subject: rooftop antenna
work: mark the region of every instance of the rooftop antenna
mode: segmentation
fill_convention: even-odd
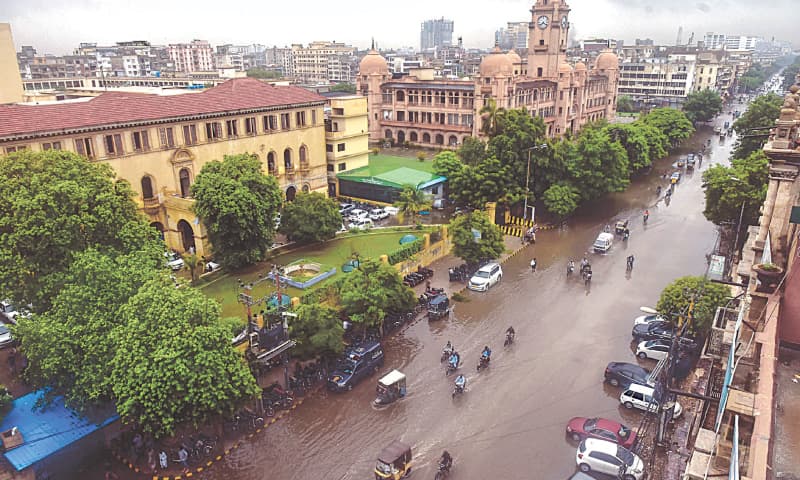
[[[375,41],[373,36],[372,39],[372,50],[375,50]]]

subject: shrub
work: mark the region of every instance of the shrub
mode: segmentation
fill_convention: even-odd
[[[398,249],[388,254],[388,260],[389,264],[394,265],[404,261],[420,251],[422,248],[423,242],[420,238],[415,241],[402,246]]]

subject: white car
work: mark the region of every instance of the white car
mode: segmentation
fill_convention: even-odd
[[[348,225],[348,229],[353,229],[364,230],[373,227],[373,221],[368,218],[364,218],[362,219],[358,219],[353,221]]]
[[[633,383],[624,391],[620,394],[620,403],[628,409],[636,408],[644,411],[657,412],[660,408],[658,403],[654,397],[654,388]],[[676,401],[674,405],[673,419],[679,417],[682,412],[682,406]]]
[[[14,342],[10,331],[8,327],[4,324],[0,323],[0,347],[5,347],[10,345]]]
[[[503,272],[499,264],[493,262],[482,267],[473,275],[468,284],[468,289],[476,291],[486,291],[499,282],[502,277]]]
[[[669,341],[658,339],[653,340],[641,341],[637,347],[636,356],[640,359],[651,359],[659,361],[665,358],[667,358],[671,345]]]
[[[636,317],[634,321],[634,325],[645,324],[655,321],[668,321],[668,319],[660,315],[656,314],[647,314]]]
[[[164,254],[167,260],[167,265],[174,271],[178,271],[184,268],[184,262],[182,258],[178,253],[170,251],[171,252],[165,252]]]
[[[0,314],[8,321],[12,323],[16,323],[16,318],[19,314],[14,306],[9,300],[5,300],[0,303]]]
[[[352,222],[358,221],[359,220],[366,219],[369,217],[369,213],[367,211],[360,209],[355,209],[350,212],[348,219]]]
[[[375,208],[377,209],[372,209],[369,214],[369,218],[373,221],[379,221],[385,219],[389,217],[389,214],[382,208]]]
[[[644,476],[644,464],[642,459],[625,448],[615,443],[606,440],[587,438],[579,444],[576,454],[576,462],[581,471],[586,473],[592,471],[603,473],[625,480],[641,480]]]
[[[397,215],[399,212],[399,208],[392,206],[385,206],[387,207],[383,207],[383,210],[390,215]]]

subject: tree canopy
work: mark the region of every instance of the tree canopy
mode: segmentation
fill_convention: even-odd
[[[624,113],[631,113],[636,111],[633,99],[627,95],[619,95],[617,101],[617,111]]]
[[[543,202],[548,211],[562,217],[569,215],[577,208],[580,200],[580,193],[576,188],[571,185],[565,184],[553,184],[543,193]]]
[[[216,415],[230,415],[248,399],[259,393],[259,389],[243,358],[231,345],[231,333],[219,320],[220,306],[193,287],[175,288],[163,275],[146,282],[119,310],[120,327],[113,331],[113,340],[118,347],[111,363],[111,381],[118,411],[123,418],[134,420],[144,431],[160,437],[172,434],[178,426],[185,423],[200,425]]]
[[[287,236],[289,240],[301,243],[318,242],[333,238],[342,225],[342,218],[339,212],[339,207],[335,200],[317,192],[299,193],[292,202],[287,203],[283,209],[279,231]]]
[[[345,314],[347,314],[354,325],[364,331],[368,328],[380,328],[387,313],[410,311],[414,307],[416,300],[413,290],[403,284],[400,276],[393,266],[381,262],[372,258],[361,262],[358,268],[347,275],[340,289],[340,303]]]
[[[319,355],[336,355],[343,351],[342,337],[344,333],[343,326],[337,310],[331,307],[315,303],[313,304],[301,304],[296,311],[297,316],[289,325],[289,334],[297,343],[293,350],[293,354],[303,358],[309,358]]]
[[[333,92],[356,93],[356,85],[351,83],[338,83],[330,86],[330,91]]]
[[[626,150],[629,166],[629,170],[631,174],[651,166],[652,162],[666,156],[665,145],[668,139],[657,128],[639,121],[626,124],[608,124],[604,129],[611,139],[618,142]]]
[[[596,129],[585,129],[580,134],[575,142],[569,144],[569,159],[567,163],[567,168],[574,185],[578,186],[583,200],[590,200],[598,198],[605,193],[622,191],[629,185],[628,159],[625,151],[619,143],[612,140],[604,131]]]
[[[708,220],[718,225],[729,223],[738,223],[741,214],[742,222],[741,228],[745,229],[747,225],[754,225],[758,223],[760,208],[766,197],[766,193],[769,180],[768,173],[768,160],[762,151],[757,151],[744,159],[732,159],[730,168],[719,164],[711,167],[703,173],[703,183],[705,191],[706,203],[704,214]],[[742,214],[742,204],[744,209]]]
[[[278,71],[272,70],[268,70],[261,68],[252,68],[246,71],[246,76],[259,79],[277,79],[282,77],[282,74]]]
[[[657,305],[657,310],[668,315],[682,315],[685,319],[688,312],[688,308],[694,297],[694,304],[692,312],[693,321],[690,327],[693,332],[704,333],[710,330],[717,308],[725,305],[731,295],[730,287],[725,285],[711,282],[699,276],[685,276],[677,279],[664,288]]]
[[[404,185],[394,205],[398,208],[401,215],[409,215],[414,216],[420,211],[428,209],[431,205],[430,198],[426,193],[412,185]]]
[[[74,153],[56,150],[37,152],[26,150],[0,157],[0,237],[0,291],[20,305],[31,305],[34,312],[45,312],[68,278],[67,271],[79,253],[92,248],[109,252],[162,249],[164,244],[157,240],[157,232],[145,222],[132,199],[133,193],[128,182],[116,181],[112,168],[102,163],[93,163]]]
[[[264,174],[258,157],[253,154],[225,156],[222,161],[212,161],[203,166],[192,187],[192,193],[196,201],[193,208],[207,228],[215,259],[226,268],[236,269],[259,261],[272,243],[275,229],[274,220],[281,203],[281,191],[275,178]]]
[[[751,154],[762,149],[768,138],[769,128],[774,126],[778,118],[783,100],[777,95],[772,93],[758,97],[751,102],[745,112],[734,122],[733,127],[738,137],[733,153],[734,158],[746,158]]]
[[[641,121],[656,128],[660,131],[667,137],[669,146],[674,147],[691,136],[695,132],[691,122],[683,112],[669,108],[659,108],[653,110],[642,118]]]
[[[502,231],[481,211],[474,211],[456,218],[450,223],[450,232],[453,243],[453,254],[471,264],[498,258],[505,250]],[[480,238],[476,238],[476,232],[480,233]]]
[[[715,91],[706,88],[706,89],[691,92],[687,96],[683,106],[683,110],[689,120],[693,122],[708,122],[721,112],[723,108],[722,100],[719,94]]]

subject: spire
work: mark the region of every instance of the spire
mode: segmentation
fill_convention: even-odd
[[[375,41],[373,36],[372,38],[371,49],[374,50],[375,50]]]

